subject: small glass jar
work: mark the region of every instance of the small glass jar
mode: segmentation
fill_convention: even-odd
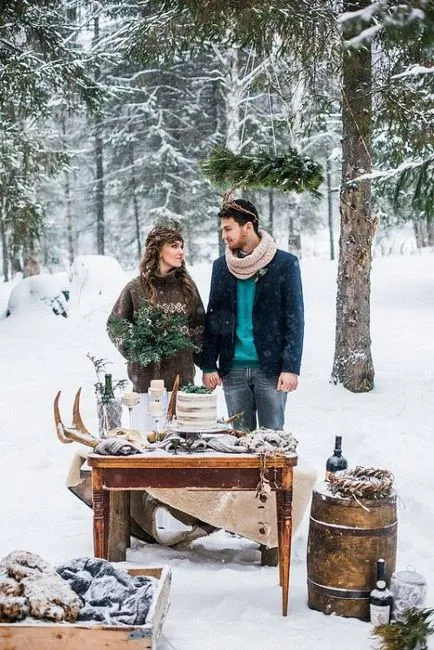
[[[425,601],[427,587],[425,578],[418,572],[409,569],[392,573],[390,588],[394,598],[392,610],[392,618],[398,621],[404,621],[407,610],[413,607],[419,608],[423,608]]]

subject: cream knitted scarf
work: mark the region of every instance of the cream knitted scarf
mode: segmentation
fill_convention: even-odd
[[[270,263],[276,252],[277,248],[276,244],[270,235],[263,230],[259,230],[259,234],[261,238],[260,242],[257,247],[253,250],[251,254],[241,258],[228,247],[226,247],[225,257],[230,272],[238,279],[248,279],[252,277],[261,269]]]

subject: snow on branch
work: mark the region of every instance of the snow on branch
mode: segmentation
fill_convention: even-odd
[[[361,32],[352,38],[344,41],[345,46],[349,46],[350,47],[355,46],[367,40],[369,41],[382,29],[382,25],[374,25],[361,31]]]
[[[391,79],[396,79],[411,76],[427,74],[431,74],[434,73],[434,66],[429,67],[423,66],[416,64],[414,64],[401,73],[393,75]]]
[[[412,161],[406,161],[399,166],[395,168],[383,171],[377,170],[359,176],[351,180],[352,183],[367,180],[371,180],[386,181],[409,172],[414,171],[424,166],[428,167],[430,164],[434,164],[434,153],[422,159],[416,159]]]
[[[398,4],[390,8],[388,0],[380,0],[364,8],[350,12],[345,12],[337,18],[337,22],[343,30],[348,29],[349,23],[363,21],[373,24],[351,38],[344,41],[345,45],[349,47],[356,46],[362,42],[371,40],[377,33],[390,27],[405,27],[417,20],[424,21],[426,18],[425,12],[420,8],[410,7],[405,4]]]
[[[370,21],[377,12],[387,6],[387,2],[384,0],[380,0],[379,2],[375,2],[368,6],[358,10],[350,12],[345,12],[340,16],[338,17],[337,21],[340,25],[348,21],[361,18],[359,19]]]

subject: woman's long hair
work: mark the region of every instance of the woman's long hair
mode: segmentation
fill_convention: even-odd
[[[148,235],[144,254],[139,264],[140,275],[146,298],[152,303],[156,303],[157,292],[155,284],[155,280],[160,271],[160,251],[165,244],[172,244],[178,242],[184,242],[181,232],[175,228],[164,226],[155,226]],[[193,282],[186,269],[184,260],[183,259],[182,266],[173,271],[180,282],[183,295],[189,310],[193,308],[196,302]]]

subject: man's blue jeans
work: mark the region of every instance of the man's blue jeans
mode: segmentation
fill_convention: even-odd
[[[223,388],[229,416],[244,411],[243,418],[235,423],[237,427],[247,429],[251,431],[257,428],[257,426],[278,430],[282,430],[284,425],[284,415],[287,393],[277,390],[278,375],[272,376],[267,375],[259,368],[232,368],[230,372],[223,377]]]

